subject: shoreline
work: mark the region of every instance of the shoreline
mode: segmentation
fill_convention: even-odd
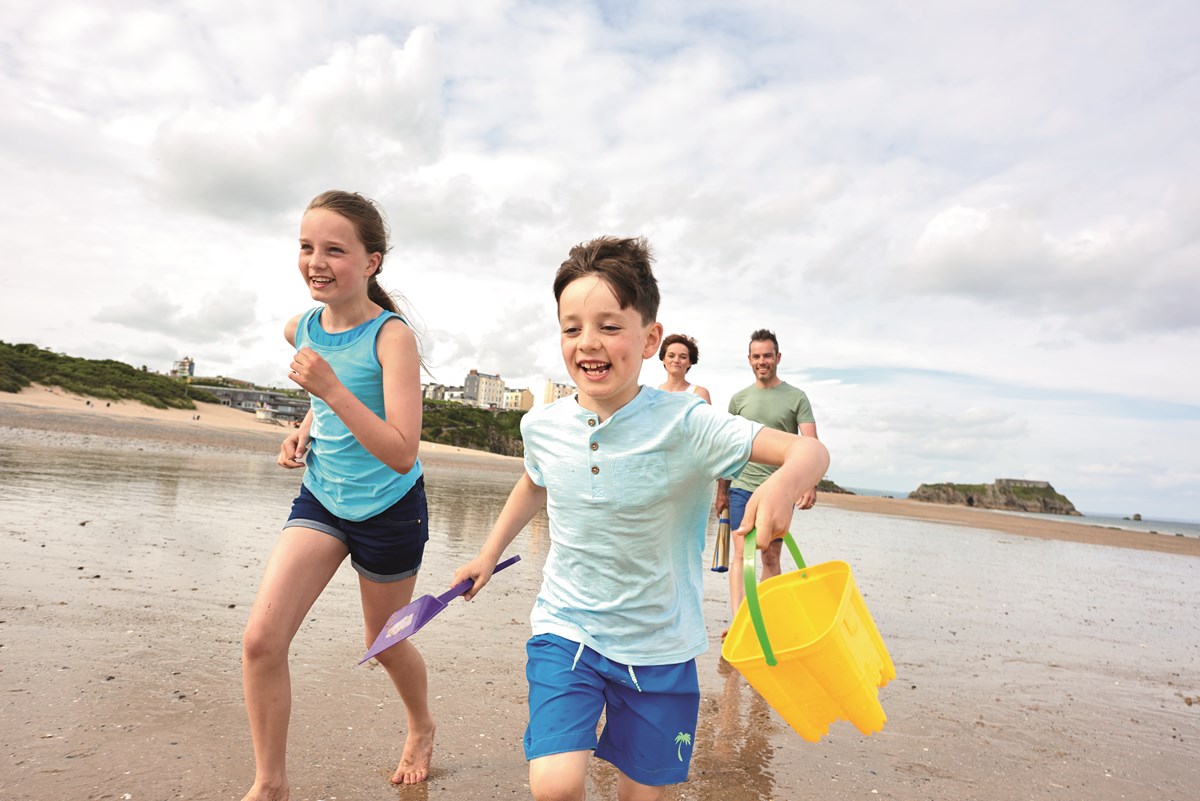
[[[106,402],[90,399],[56,388],[36,384],[18,393],[0,392],[0,427],[44,433],[38,438],[56,445],[104,444],[108,447],[169,450],[186,449],[261,451],[272,456],[289,429],[279,424],[260,422],[250,413],[214,404],[197,403],[197,410],[161,410],[133,401]],[[927,503],[905,499],[818,492],[818,503],[843,511],[920,520],[931,523],[1003,532],[1013,535],[1200,557],[1200,538],[1132,531],[1099,524],[1017,516],[990,510]],[[419,456],[428,467],[464,465],[520,475],[522,459],[488,452],[422,441]],[[67,441],[77,435],[84,440]]]

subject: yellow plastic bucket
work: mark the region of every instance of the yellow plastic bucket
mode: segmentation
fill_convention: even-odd
[[[816,743],[836,720],[848,720],[866,736],[882,729],[886,719],[878,698],[878,689],[896,676],[895,667],[845,561],[831,561],[807,568],[790,532],[783,537],[799,568],[757,584],[755,561],[755,531],[746,536],[744,564],[746,598],[737,612],[722,648],[722,655],[801,737]]]

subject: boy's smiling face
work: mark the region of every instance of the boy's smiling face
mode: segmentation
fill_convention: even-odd
[[[608,284],[597,275],[586,275],[567,285],[561,293],[558,306],[563,358],[568,372],[577,388],[580,405],[606,419],[638,395],[640,369],[644,360],[655,356],[662,337],[662,327],[658,322],[644,323],[639,312],[631,307],[622,309]]]

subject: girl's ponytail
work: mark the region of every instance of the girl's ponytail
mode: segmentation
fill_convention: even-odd
[[[386,310],[396,314],[401,314],[399,305],[393,297],[378,282],[377,277],[379,270],[369,278],[367,290],[368,298],[373,302]]]

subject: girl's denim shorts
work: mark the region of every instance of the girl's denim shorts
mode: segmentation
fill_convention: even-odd
[[[428,516],[423,477],[419,477],[413,487],[394,505],[374,516],[362,521],[348,521],[335,516],[303,484],[292,506],[289,518],[284,527],[303,527],[329,534],[344,543],[349,551],[354,569],[365,578],[378,582],[391,582],[405,579],[418,574],[428,536]]]

